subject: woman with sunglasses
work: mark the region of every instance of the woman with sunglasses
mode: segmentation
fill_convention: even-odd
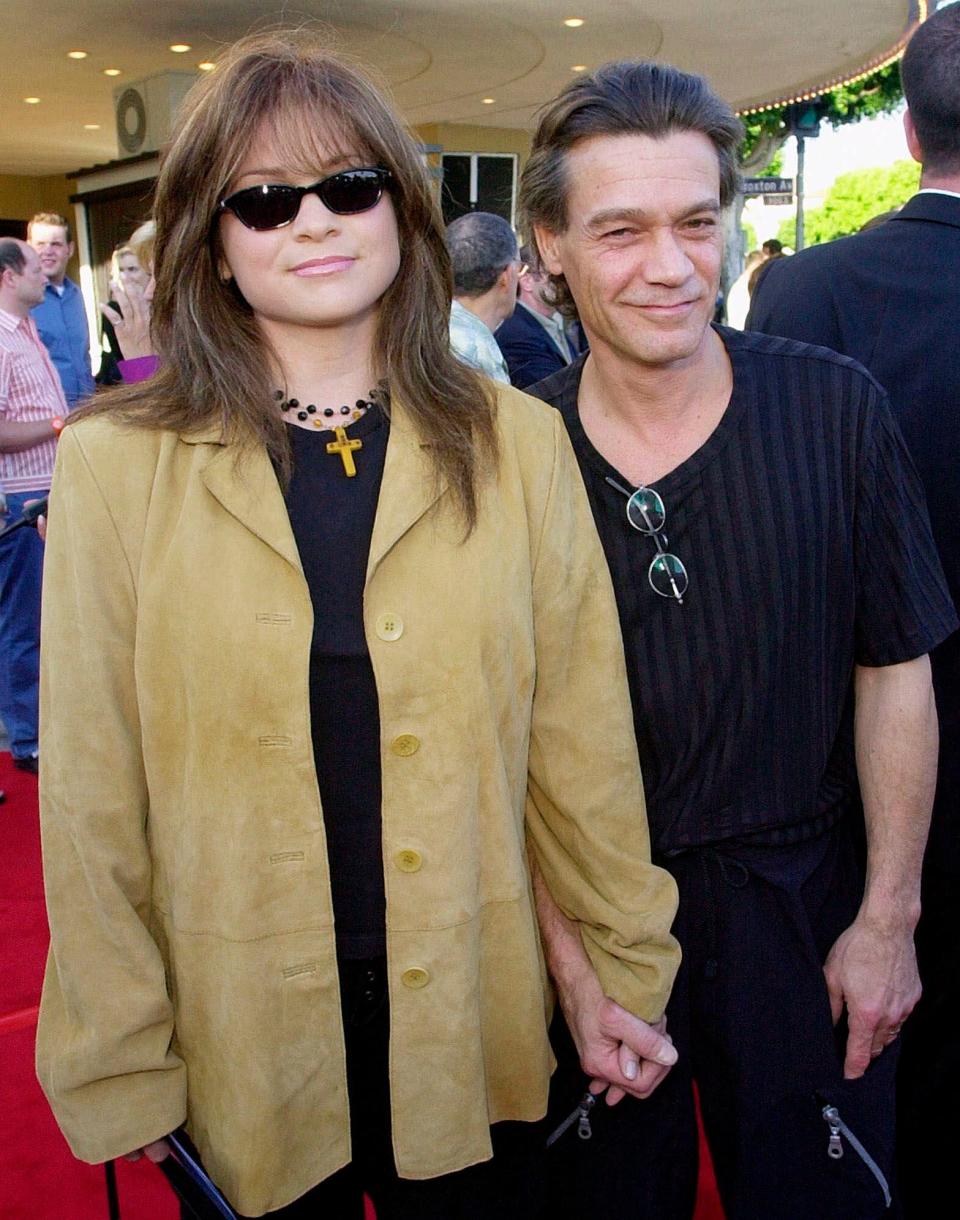
[[[73,420],[61,442],[48,531],[44,614],[42,817],[52,944],[38,1031],[38,1073],[76,1155],[93,1162],[143,1149],[160,1158],[163,1135],[184,1123],[213,1178],[242,1215],[361,1217],[364,1189],[383,1219],[480,1220],[533,1215],[550,1063],[546,991],[526,847],[559,908],[575,922],[606,994],[647,1020],[659,1019],[675,965],[672,882],[651,866],[614,598],[559,415],[460,366],[446,344],[451,282],[440,221],[419,150],[368,80],[303,34],[262,36],[237,45],[189,97],[157,183],[153,330],[161,365],[151,381],[114,391]]]

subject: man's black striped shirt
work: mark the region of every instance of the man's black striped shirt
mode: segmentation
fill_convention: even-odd
[[[529,390],[561,411],[576,451],[616,590],[654,846],[658,853],[745,837],[784,841],[829,824],[859,800],[853,745],[852,680],[854,665],[885,666],[922,656],[957,628],[957,620],[931,536],[921,485],[880,387],[858,364],[824,349],[718,327],[733,367],[733,392],[720,424],[699,450],[653,486],[665,502],[668,545],[690,572],[683,606],[652,591],[647,578],[655,542],[629,526],[624,495],[605,482],[607,476],[634,490],[585,437],[576,406],[583,359]]]

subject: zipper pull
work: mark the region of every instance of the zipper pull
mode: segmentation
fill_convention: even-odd
[[[578,1123],[578,1134],[581,1139],[587,1140],[593,1137],[589,1117],[590,1111],[596,1103],[597,1097],[588,1091],[583,1096],[580,1102],[577,1106],[550,1135],[546,1141],[546,1147],[550,1148],[561,1137],[567,1132],[574,1123]]]
[[[837,1160],[843,1158],[844,1152],[840,1136],[841,1126],[838,1109],[830,1105],[825,1105],[822,1111],[822,1117],[827,1124],[830,1132],[827,1154],[831,1159]]]
[[[592,1138],[592,1130],[590,1122],[590,1113],[596,1102],[596,1097],[591,1093],[587,1091],[581,1101],[578,1111],[579,1115],[578,1126],[578,1135],[581,1140],[588,1140]]]

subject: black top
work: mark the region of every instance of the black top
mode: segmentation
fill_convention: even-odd
[[[733,364],[733,394],[718,427],[697,452],[654,485],[666,505],[665,535],[690,574],[684,605],[655,594],[646,577],[655,543],[627,523],[625,495],[605,482],[607,475],[634,490],[594,448],[581,427],[576,401],[583,359],[530,391],[560,409],[574,445],[611,572],[618,602],[654,846],[658,853],[759,834],[769,841],[784,841],[828,824],[858,800],[852,728],[853,664],[887,665],[922,656],[958,626],[930,533],[921,487],[880,388],[855,362],[813,347],[717,327]]]
[[[108,346],[107,350],[102,351],[100,367],[94,380],[100,385],[108,385],[121,384],[123,380],[117,363],[123,358],[116,335],[115,328],[107,317],[103,315],[101,324],[103,337],[107,342]],[[122,315],[119,305],[115,301],[109,300],[108,305]]]
[[[377,408],[349,427],[349,437],[362,439],[362,448],[353,453],[357,474],[347,478],[340,456],[326,453],[326,444],[334,439],[333,432],[290,427],[294,468],[285,501],[314,607],[314,627],[310,660],[310,699],[313,747],[325,825],[338,953],[343,958],[367,958],[385,954],[385,894],[382,860],[380,730],[377,691],[363,627],[363,596],[366,568],[389,434],[387,419]]]

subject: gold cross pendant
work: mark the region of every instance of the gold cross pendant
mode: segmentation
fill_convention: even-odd
[[[357,473],[352,451],[362,448],[362,440],[348,438],[343,427],[338,426],[334,429],[336,437],[335,441],[327,443],[326,450],[329,454],[339,454],[343,462],[346,477],[354,477]]]

